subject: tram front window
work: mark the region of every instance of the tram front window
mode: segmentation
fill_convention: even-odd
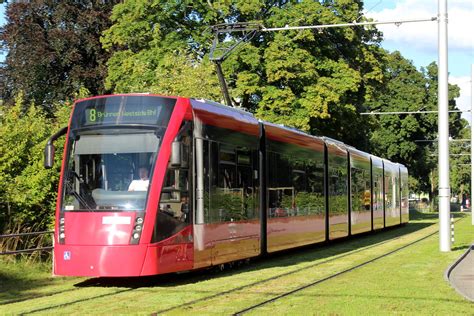
[[[121,211],[139,211],[144,210],[153,166],[159,146],[159,139],[153,131],[125,129],[120,131],[116,129],[112,130],[97,130],[84,132],[72,135],[68,165],[65,173],[63,211],[104,211],[108,210]]]

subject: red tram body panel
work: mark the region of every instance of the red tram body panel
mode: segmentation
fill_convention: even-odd
[[[260,121],[247,112],[208,101],[148,94],[122,94],[96,97],[78,100],[74,105],[66,135],[56,212],[54,259],[55,275],[114,277],[152,275],[197,269],[263,255],[274,252],[394,226],[408,221],[408,172],[405,167],[370,155],[335,140],[312,136],[290,128]]]

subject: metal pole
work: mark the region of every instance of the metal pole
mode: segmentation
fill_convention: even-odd
[[[439,148],[438,152],[439,176],[439,212],[440,252],[448,252],[451,250],[450,233],[450,190],[449,167],[449,143],[448,98],[448,69],[447,58],[448,54],[447,49],[447,24],[448,20],[447,5],[447,0],[438,0],[438,93],[438,122]]]
[[[470,198],[471,218],[471,222],[473,226],[474,224],[474,213],[472,203],[473,203],[474,181],[474,119],[473,112],[472,112],[474,108],[474,64],[472,64],[471,67],[471,191]]]
[[[228,89],[225,79],[222,69],[221,62],[223,61],[217,60],[215,62],[216,71],[218,76],[220,87],[221,87],[221,91],[224,97],[224,100],[227,106],[232,106],[232,103]]]

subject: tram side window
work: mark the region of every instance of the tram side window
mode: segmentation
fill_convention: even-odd
[[[396,212],[399,212],[400,210],[401,202],[400,197],[401,199],[400,192],[400,178],[398,175],[398,171],[397,174],[394,178],[395,192],[395,204]]]
[[[255,153],[247,148],[228,144],[208,141],[204,141],[204,155],[205,159],[204,166],[205,181],[204,190],[204,201],[205,221],[210,223],[215,222],[240,221],[241,220],[253,219],[258,216],[257,207],[258,203],[253,175],[253,165]]]
[[[272,152],[269,152],[269,185],[268,189],[269,201],[268,217],[282,217],[311,215],[324,213],[324,173],[323,156],[321,155],[320,160],[309,158],[314,152],[308,152],[306,157],[302,155],[297,159],[297,158]]]
[[[391,211],[393,206],[394,206],[393,199],[393,180],[389,171],[385,170],[385,180],[384,184],[385,184],[384,190],[385,194],[385,207],[387,211]]]
[[[179,166],[173,166],[169,163],[165,179],[163,183],[159,207],[159,211],[156,218],[156,224],[154,228],[153,238],[153,242],[159,241],[169,237],[176,233],[190,223],[192,213],[190,207],[190,178],[189,169],[191,158],[191,124],[188,122],[182,124],[182,127],[176,139],[180,143],[181,149],[181,162]]]
[[[374,211],[383,211],[383,190],[382,186],[383,182],[383,177],[381,172],[377,171],[377,169],[374,169],[373,176],[373,207]]]
[[[324,214],[325,210],[324,191],[324,166],[322,161],[323,157],[321,155],[321,161],[311,159],[307,159],[304,161],[305,181],[305,186],[296,188],[295,200],[296,214],[297,216],[306,215],[319,215]]]
[[[330,216],[335,216],[345,214],[347,214],[348,210],[347,203],[347,195],[348,191],[347,184],[347,160],[334,157],[329,162],[329,166],[328,170],[329,176],[329,210]]]
[[[351,180],[352,202],[352,210],[356,212],[361,212],[370,210],[370,177],[368,171],[363,169],[355,168],[351,168]]]
[[[290,166],[290,160],[284,156],[274,152],[268,152],[268,163],[269,179],[268,188],[269,208],[268,217],[285,217],[295,215],[295,188],[292,182],[296,180],[298,183],[299,177],[303,177],[300,172],[292,173]]]

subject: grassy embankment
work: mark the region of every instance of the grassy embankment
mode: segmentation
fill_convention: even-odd
[[[201,314],[231,314],[247,307],[358,264],[400,247],[436,231],[437,214],[416,214],[413,220],[404,227],[337,243],[330,246],[316,247],[284,253],[271,258],[254,262],[247,266],[220,273],[215,273],[208,271],[141,279],[113,280],[74,278],[51,278],[48,265],[29,264],[21,262],[14,264],[0,261],[0,314],[14,314],[36,312],[47,314],[66,313],[93,314],[130,313],[149,314],[153,312],[164,312],[170,314],[196,313]],[[437,234],[384,258],[320,284],[313,286],[255,310],[253,314],[339,314],[343,315],[400,313],[405,314],[473,314],[473,304],[460,297],[443,279],[444,270],[474,241],[474,228],[464,214],[457,215],[466,217],[456,224],[456,240],[451,253],[439,253]]]

